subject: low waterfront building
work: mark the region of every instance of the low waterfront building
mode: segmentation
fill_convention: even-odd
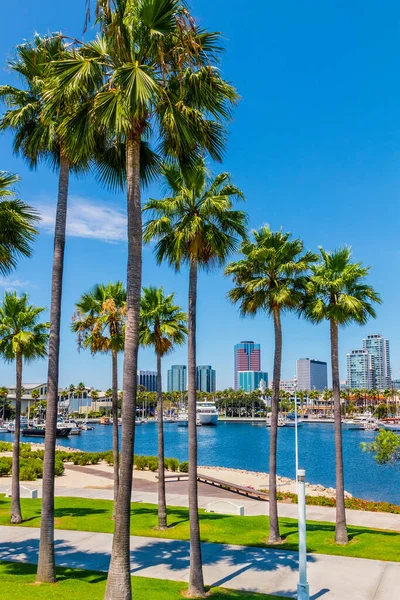
[[[260,388],[260,384],[263,380],[265,387],[268,387],[268,373],[261,371],[239,371],[239,388],[246,392],[254,391]]]
[[[291,394],[295,393],[294,392],[295,386],[295,380],[293,379],[291,380],[281,380],[280,383],[280,390],[288,392]],[[271,386],[273,385],[271,382]]]
[[[200,365],[196,367],[196,390],[210,393],[216,391],[216,372],[211,365]]]

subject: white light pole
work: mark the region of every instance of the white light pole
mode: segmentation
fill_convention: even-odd
[[[295,375],[294,380],[294,385],[295,407],[295,459],[296,479],[299,466],[298,463],[298,425],[297,404],[297,378]]]
[[[306,513],[305,490],[305,470],[299,469],[297,473],[298,509],[299,550],[299,580],[297,588],[297,600],[309,600],[309,586],[307,580],[307,560],[306,537]]]

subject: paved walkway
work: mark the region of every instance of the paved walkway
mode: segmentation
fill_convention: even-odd
[[[223,586],[228,588],[274,594],[289,597],[296,597],[298,556],[296,552],[207,543],[202,545],[205,584],[215,586]],[[308,579],[310,586],[310,600],[400,600],[400,563],[395,563],[315,554],[308,557]],[[189,542],[140,537],[131,537],[131,570],[133,575],[180,581],[188,581],[189,557]],[[112,541],[112,534],[56,530],[56,556],[58,566],[107,571]],[[5,526],[0,528],[0,560],[37,563],[39,539],[39,529],[34,528]]]
[[[245,516],[269,515],[269,503],[248,498],[239,494],[203,483],[198,484],[200,508],[205,508],[209,502],[224,499],[244,507]],[[346,510],[348,525],[368,527],[396,531],[400,531],[400,514],[370,512],[366,511]],[[113,488],[77,487],[62,487],[62,477],[56,481],[55,495],[60,496],[69,496],[113,500]],[[135,475],[132,494],[132,501],[154,504],[158,503],[157,488],[157,483],[145,479],[141,479]],[[167,494],[167,503],[171,506],[188,506],[188,481],[173,482],[168,481],[166,486]],[[335,509],[331,507],[307,506],[307,520],[315,521],[335,522]],[[279,516],[297,519],[297,505],[280,502],[278,507]],[[75,470],[83,473],[87,472],[94,475],[112,480],[112,474],[108,472],[89,468],[67,465],[68,469]],[[29,488],[37,489],[40,497],[42,484],[40,480],[25,485]],[[0,494],[5,492],[10,486],[10,482],[6,483],[0,483]]]

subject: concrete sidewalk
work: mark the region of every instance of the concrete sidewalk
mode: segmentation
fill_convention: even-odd
[[[252,548],[232,545],[202,544],[205,584],[296,598],[298,559],[297,553],[272,549]],[[308,579],[310,586],[310,600],[398,600],[400,596],[400,564],[380,561],[314,554],[308,556]],[[139,537],[131,537],[131,570],[133,575],[180,581],[188,581],[189,559],[189,542]],[[94,570],[107,571],[113,535],[96,533],[56,530],[56,549],[57,565]],[[0,560],[36,563],[39,543],[39,529],[33,528],[4,526],[0,528]]]
[[[245,516],[269,515],[269,503],[250,499],[236,493],[218,489],[202,483],[199,487],[199,508],[205,508],[208,503],[218,500],[225,499],[235,504],[244,506]],[[351,510],[346,511],[348,525],[390,530],[400,532],[400,515],[396,514]],[[56,479],[55,495],[60,496],[66,496],[113,500],[113,492],[112,488],[76,487],[76,488],[60,486],[62,479]],[[157,492],[152,490],[147,481],[143,479],[143,487],[140,479],[135,479],[132,495],[132,501],[153,504],[158,504]],[[307,506],[307,520],[314,521],[335,522],[335,509],[331,507]],[[171,506],[188,507],[188,502],[187,490],[182,485],[182,493],[170,493],[172,483],[168,482],[166,487],[167,491],[167,503]],[[279,516],[297,519],[297,505],[279,502],[278,507]],[[41,498],[42,481],[23,484],[28,488],[37,490]],[[0,494],[5,493],[11,484],[0,483]],[[180,486],[174,485],[173,490],[177,490]],[[179,482],[183,485],[187,482]]]

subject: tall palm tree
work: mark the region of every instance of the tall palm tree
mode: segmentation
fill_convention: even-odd
[[[304,307],[304,315],[313,323],[328,321],[330,325],[332,380],[334,407],[335,435],[336,467],[336,525],[335,538],[337,543],[342,544],[348,543],[344,497],[344,480],[342,442],[338,342],[338,333],[339,327],[355,323],[362,325],[367,324],[368,318],[376,316],[372,303],[381,303],[380,297],[371,286],[365,282],[370,269],[357,262],[351,261],[351,248],[343,247],[331,253],[320,248],[320,262],[312,268],[312,276],[307,286],[307,295]]]
[[[187,316],[180,307],[174,304],[174,294],[165,295],[163,289],[150,286],[143,289],[141,303],[139,343],[144,347],[154,347],[157,359],[157,406],[158,428],[158,527],[164,530],[167,526],[164,459],[163,405],[162,390],[162,373],[161,368],[162,358],[167,354],[173,351],[176,345],[182,345],[185,341],[187,333]]]
[[[72,101],[68,95],[53,97],[51,93],[54,88],[49,72],[49,65],[54,61],[64,58],[66,51],[63,36],[56,34],[45,37],[36,36],[33,41],[17,46],[14,57],[9,63],[10,70],[22,80],[22,88],[6,85],[0,86],[0,99],[6,104],[6,110],[0,121],[0,130],[10,129],[14,134],[14,150],[26,160],[31,168],[35,168],[42,162],[47,162],[53,169],[58,171],[58,194],[55,224],[50,315],[50,331],[47,394],[46,432],[42,498],[42,510],[38,575],[38,581],[55,582],[54,531],[54,476],[58,391],[61,306],[68,192],[70,172],[86,171],[95,152],[100,155],[100,144],[85,120],[68,121],[68,127],[61,132],[64,121],[71,111],[84,113],[88,98],[81,90]],[[99,158],[99,178],[111,181],[105,161]],[[81,150],[78,154],[70,142],[73,135],[79,137]]]
[[[86,388],[85,384],[83,382],[79,382],[76,388],[76,389],[78,393],[78,416],[80,416],[83,403],[83,395]]]
[[[32,401],[33,399],[35,404],[36,403],[38,399],[39,401],[40,395],[40,390],[37,388],[36,388],[32,390],[31,395]],[[28,421],[29,423],[30,413],[30,403],[29,401],[28,408]]]
[[[49,324],[39,322],[39,316],[46,308],[31,306],[26,293],[19,297],[16,292],[5,292],[0,309],[0,355],[8,362],[16,362],[16,404],[15,429],[13,446],[12,473],[11,523],[20,523],[22,519],[20,501],[19,478],[20,422],[21,406],[23,361],[29,362],[39,358],[43,358],[47,355],[48,335]]]
[[[196,317],[198,269],[223,265],[229,255],[235,251],[238,246],[238,239],[246,236],[246,214],[242,211],[234,210],[233,199],[243,199],[243,193],[232,184],[228,173],[222,173],[212,179],[207,171],[203,160],[199,160],[183,172],[174,164],[164,165],[163,170],[165,184],[168,196],[161,200],[150,200],[143,209],[152,216],[145,226],[144,235],[145,243],[156,240],[155,253],[158,264],[165,260],[178,271],[184,264],[189,266],[188,333],[188,424],[189,446],[189,503],[190,525],[190,560],[189,595],[204,595],[204,588],[201,557],[197,488],[197,441],[196,418]]]
[[[98,353],[111,353],[112,363],[112,399],[113,433],[114,479],[114,516],[119,484],[119,453],[118,430],[118,353],[123,352],[124,342],[124,330],[126,310],[126,291],[122,283],[118,281],[117,283],[97,284],[88,293],[84,293],[76,305],[77,312],[73,319],[71,327],[74,332],[78,334],[78,343],[80,347],[88,348],[94,355]]]
[[[220,53],[219,34],[207,32],[197,26],[185,2],[181,5],[178,0],[143,0],[136,2],[97,0],[97,21],[100,33],[94,41],[77,46],[66,61],[58,61],[53,70],[56,80],[55,95],[72,97],[84,87],[88,93],[94,93],[94,100],[87,113],[70,116],[72,125],[76,120],[87,122],[88,114],[95,128],[104,129],[125,144],[125,174],[127,193],[128,237],[127,302],[123,387],[125,396],[130,400],[123,404],[122,444],[119,495],[112,554],[105,599],[129,599],[131,592],[129,530],[137,383],[136,379],[140,310],[142,250],[141,186],[146,180],[141,169],[141,160],[150,147],[144,145],[152,130],[160,140],[159,147],[162,153],[189,160],[197,153],[205,149],[214,158],[220,161],[225,139],[225,131],[219,120],[228,117],[230,104],[238,98],[235,90],[223,80],[216,66],[216,58]],[[75,151],[80,154],[81,139],[75,136]],[[69,137],[69,124],[65,122],[65,135]]]
[[[31,245],[35,238],[37,233],[35,225],[40,219],[39,214],[32,208],[16,197],[15,186],[20,180],[17,175],[2,171],[0,171],[0,274],[4,275],[7,274],[16,267],[18,256],[30,257],[31,253]]]
[[[242,259],[228,265],[225,272],[233,277],[236,287],[229,292],[228,297],[234,303],[239,304],[241,314],[253,316],[259,312],[265,312],[273,318],[275,343],[271,424],[270,435],[269,485],[270,495],[269,510],[270,516],[270,528],[269,539],[270,543],[280,543],[280,538],[276,493],[276,464],[278,421],[282,352],[282,336],[281,315],[285,312],[298,310],[305,288],[306,276],[311,264],[317,259],[313,253],[304,251],[304,245],[301,239],[291,239],[291,233],[272,232],[267,225],[254,232],[254,241],[244,241],[241,248]]]

